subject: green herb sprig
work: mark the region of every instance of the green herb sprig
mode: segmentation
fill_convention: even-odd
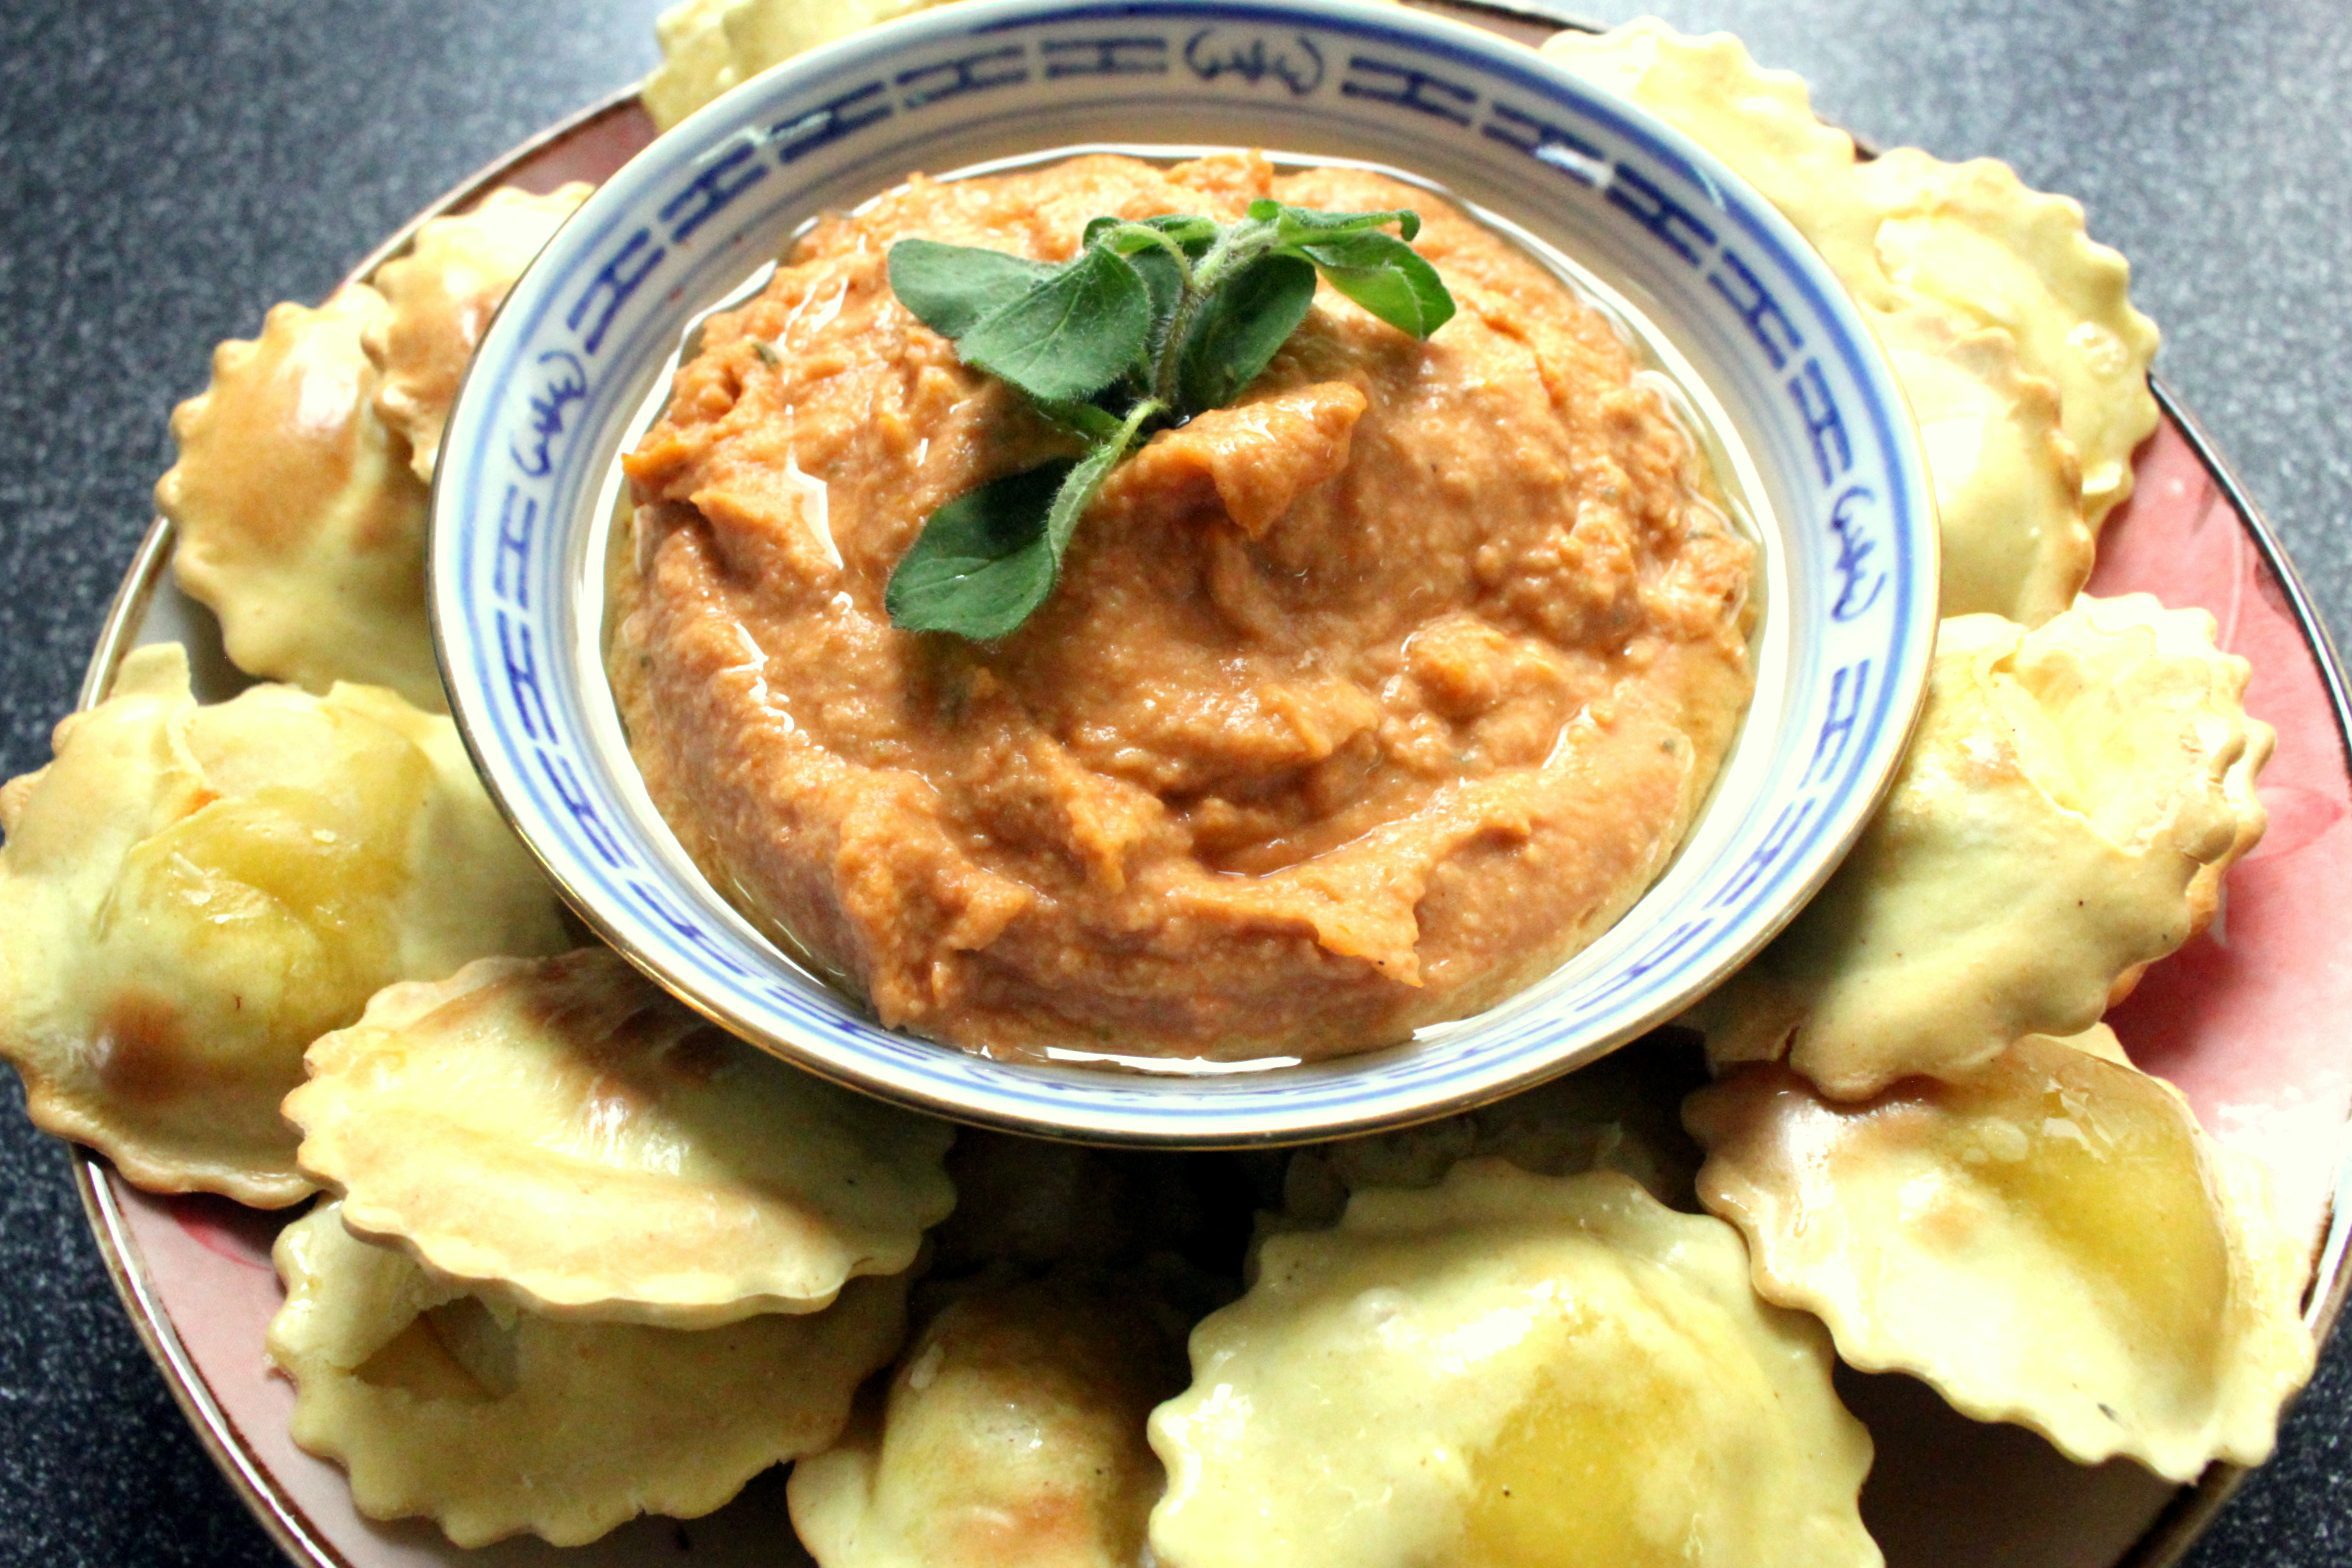
[[[938,508],[892,573],[885,596],[890,619],[898,627],[992,641],[1016,630],[1050,597],[1075,526],[1117,465],[1154,432],[1231,402],[1255,380],[1307,316],[1320,277],[1386,323],[1423,340],[1451,319],[1456,305],[1436,270],[1409,245],[1421,226],[1411,210],[1334,214],[1259,200],[1230,226],[1195,215],[1093,219],[1076,258],[1054,266],[990,250],[911,239],[894,244],[888,257],[891,288],[915,316],[954,344],[963,362],[1009,384],[1085,444],[1083,453],[983,485]]]

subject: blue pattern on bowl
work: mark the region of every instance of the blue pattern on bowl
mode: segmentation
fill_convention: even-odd
[[[432,602],[454,709],[494,793],[586,919],[657,978],[730,1027],[824,1075],[964,1118],[1076,1137],[1202,1143],[1305,1137],[1401,1122],[1495,1094],[1585,1059],[1669,1017],[1769,938],[1836,864],[1888,779],[1919,701],[1935,623],[1935,527],[1920,460],[1897,392],[1835,281],[1775,212],[1689,143],[1513,44],[1422,14],[1357,4],[969,1],[804,55],[726,96],[622,169],[566,226],[515,290],[482,347],[444,438],[435,506]],[[628,429],[685,326],[820,210],[852,205],[904,175],[1058,146],[1109,142],[1267,145],[1408,167],[1557,241],[1639,302],[1722,402],[1761,482],[1772,571],[1759,700],[1717,792],[1677,862],[1626,919],[1559,971],[1495,1008],[1388,1050],[1331,1064],[1197,1075],[1000,1064],[887,1030],[778,952],[690,866],[635,781],[594,655],[600,609],[586,589],[598,500]]]

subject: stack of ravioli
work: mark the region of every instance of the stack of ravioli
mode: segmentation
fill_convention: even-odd
[[[1831,1381],[1835,1363],[1919,1378],[1975,1420],[2022,1424],[2085,1465],[2121,1456],[2173,1480],[2267,1457],[2282,1405],[2311,1373],[2308,1240],[2280,1222],[2260,1180],[2099,1022],[2142,974],[2214,919],[2225,874],[2264,829],[2254,783],[2272,745],[2203,612],[2083,595],[2098,536],[2157,417],[2145,379],[2156,336],[2072,202],[2026,190],[2005,167],[1897,151],[1869,160],[1730,38],[1689,39],[1653,22],[1555,41],[1553,58],[1693,135],[1772,198],[1820,249],[1879,331],[1924,432],[1943,527],[1945,613],[1926,711],[1892,794],[1848,863],[1787,933],[1701,1008],[1677,1031],[1525,1096],[1416,1130],[1274,1155],[1119,1155],[965,1131],[834,1090],[702,1024],[575,933],[486,798],[441,707],[423,611],[425,484],[454,389],[495,303],[583,191],[507,192],[421,228],[407,254],[313,310],[281,305],[173,421],[181,458],[159,487],[181,585],[218,614],[229,658],[260,684],[203,706],[178,647],[133,653],[107,701],[59,726],[54,763],[0,792],[0,1041],[41,1127],[99,1150],[135,1185],[288,1210],[270,1355],[296,1386],[295,1440],[341,1465],[370,1517],[428,1517],[461,1546],[518,1534],[585,1543],[641,1513],[698,1516],[783,1462],[796,1533],[822,1568],[1285,1568],[1658,1563],[1813,1568],[1880,1562],[1858,1507],[1873,1445]],[[842,20],[787,0],[691,0],[663,24],[673,54],[648,101],[668,119]]]

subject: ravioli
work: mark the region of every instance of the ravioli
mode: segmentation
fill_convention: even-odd
[[[658,128],[667,130],[742,79],[724,28],[724,15],[741,0],[679,0],[659,13],[654,27],[662,61],[641,85],[640,100]]]
[[[1874,257],[1895,297],[1938,301],[2014,338],[2023,369],[2057,384],[2063,430],[2079,453],[2085,515],[2093,530],[2133,489],[2132,453],[2153,431],[2160,415],[2147,376],[2160,340],[2156,327],[2129,302],[2129,265],[2119,253],[2090,239],[2079,202],[2029,189],[2009,166],[1989,158],[1949,164],[1917,149],[1897,148],[1862,166],[1854,178],[1873,219]]]
[[[932,1234],[931,1268],[942,1274],[962,1274],[1008,1267],[1022,1271],[1069,1263],[1121,1268],[1158,1252],[1222,1261],[1242,1247],[1255,1195],[1232,1154],[1089,1147],[975,1128],[960,1129],[946,1165],[956,1190],[956,1210]]]
[[[2247,663],[2214,648],[2212,616],[2135,596],[2079,600],[2070,611],[2031,631],[1991,616],[1960,617],[1942,623],[1925,711],[1888,799],[1831,881],[1779,939],[1692,1013],[1717,1065],[1781,1058],[1833,1098],[1867,1097],[1910,1073],[1946,1075],[1983,1065],[2024,1034],[2082,1032],[2128,991],[2145,965],[2174,951],[2213,919],[2225,872],[2258,841],[2267,818],[2254,786],[2275,737],[2242,709]]]
[[[1814,1312],[1829,1325],[1841,1358],[1866,1371],[1904,1371],[1927,1381],[1969,1417],[2028,1425],[2083,1464],[2124,1456],[2185,1484],[2215,1458],[2252,1466],[2269,1457],[2282,1403],[2311,1376],[2314,1346],[2297,1313],[2311,1249],[2277,1223],[2255,1172],[2204,1137],[2183,1097],[2130,1065],[2104,1027],[2069,1041],[2029,1036],[1977,1071],[1948,1082],[1914,1078],[1860,1105],[1834,1105],[1780,1066],[1746,1067],[1690,1099],[1685,1117],[1709,1152],[1698,1186],[1706,1207],[1736,1223],[1750,1240],[1757,1289],[1773,1302]]]
[[[592,186],[575,182],[541,195],[510,187],[494,190],[470,211],[430,219],[419,227],[408,252],[382,265],[373,280],[389,308],[369,323],[363,339],[366,354],[380,375],[373,405],[384,424],[406,438],[411,466],[418,480],[431,481],[444,426],[468,366],[501,301],[565,218],[584,201]]]
[[[1656,17],[1643,17],[1603,32],[1566,29],[1547,41],[1541,52],[1578,76],[1647,108],[1721,160],[1814,238],[1835,228],[1854,209],[1846,191],[1858,156],[1852,136],[1817,117],[1805,82],[1793,72],[1761,68],[1741,41],[1730,34],[1684,35]],[[1868,235],[1857,232],[1854,242],[1866,245]]]
[[[1600,34],[1560,33],[1544,52],[1577,74],[1656,113],[1756,186],[1820,252],[1878,333],[1922,427],[1946,545],[1945,615],[1993,612],[2031,623],[2057,611],[2088,576],[2090,547],[2105,516],[2130,493],[2133,451],[2154,429],[2158,412],[2146,379],[2159,334],[2128,300],[2129,268],[2117,253],[2089,239],[2079,203],[2028,189],[2007,166],[1987,160],[1951,165],[1913,148],[1861,160],[1849,136],[1817,119],[1802,81],[1786,72],[1763,70],[1731,35],[1685,36],[1651,17]],[[1954,420],[1972,406],[1994,421],[1973,441]]]
[[[1825,1568],[1881,1562],[1856,1509],[1872,1445],[1831,1389],[1829,1344],[1817,1323],[1757,1300],[1737,1233],[1717,1219],[1672,1212],[1616,1172],[1548,1179],[1495,1160],[1470,1160],[1431,1190],[1359,1192],[1336,1230],[1270,1236],[1253,1289],[1194,1330],[1192,1387],[1154,1413],[1150,1436],[1169,1473],[1168,1493],[1152,1515],[1150,1542],[1161,1568],[1415,1567],[1442,1562],[1473,1568],[1708,1568]]]
[[[362,337],[388,313],[384,299],[367,285],[350,285],[315,309],[283,303],[270,311],[258,340],[225,342],[215,352],[210,386],[172,415],[178,458],[156,487],[157,506],[178,530],[171,564],[179,585],[218,616],[229,657],[245,672],[323,693],[338,679],[389,685],[412,703],[438,711],[446,706],[426,620],[424,555],[429,495],[409,468],[407,447],[373,413],[380,378],[362,350]]]
[[[316,1036],[355,1020],[371,994],[392,981],[444,974],[482,954],[551,952],[565,941],[554,897],[483,791],[450,724],[379,688],[339,685],[323,696],[266,684],[216,706],[195,703],[184,649],[163,644],[131,653],[108,701],[59,725],[54,762],[0,792],[0,1050],[25,1077],[29,1114],[45,1131],[99,1148],[133,1184],[158,1191],[214,1191],[263,1208],[293,1203],[310,1191],[278,1103],[301,1078],[302,1051]]]
[[[2063,433],[2056,386],[2023,370],[2014,341],[2004,332],[1974,326],[1939,306],[1913,306],[1897,312],[1870,312],[1869,318],[1897,373],[1921,436],[1940,517],[1941,609],[1946,616],[1989,612],[2032,627],[2066,610],[2089,579],[2095,556],[2095,537],[2083,514],[2080,469],[2074,445]]]
[[[270,1360],[296,1384],[291,1433],[299,1446],[346,1469],[357,1509],[370,1518],[430,1517],[458,1546],[478,1546],[527,1531],[558,1545],[583,1545],[644,1512],[691,1519],[723,1505],[758,1471],[830,1444],[845,1425],[857,1383],[892,1355],[904,1330],[903,1282],[893,1279],[858,1280],[822,1313],[762,1316],[703,1331],[553,1322],[438,1285],[404,1254],[353,1237],[330,1202],[282,1231],[274,1255],[287,1295],[267,1334]]]
[[[1675,1041],[1659,1037],[1632,1043],[1585,1068],[1477,1109],[1395,1131],[1301,1146],[1290,1155],[1284,1175],[1281,1221],[1288,1224],[1329,1225],[1340,1217],[1351,1194],[1372,1187],[1429,1188],[1464,1159],[1489,1155],[1542,1175],[1566,1176],[1611,1169],[1632,1177],[1663,1202],[1687,1207],[1699,1156],[1670,1109],[1704,1078],[1703,1068],[1677,1051]]]
[[[618,955],[598,947],[538,961],[486,959],[444,981],[392,987],[377,995],[358,1024],[320,1039],[307,1052],[309,1080],[285,1099],[285,1116],[302,1129],[301,1167],[341,1197],[347,1227],[406,1248],[436,1277],[550,1316],[704,1328],[767,1312],[808,1312],[827,1306],[853,1276],[900,1273],[913,1263],[925,1228],[945,1217],[955,1200],[942,1166],[951,1126],[859,1096],[785,1065],[705,1022],[644,980]]]
[[[681,0],[660,14],[655,27],[664,60],[642,85],[642,101],[658,127],[665,130],[736,85],[794,55],[877,24],[932,7],[945,0]]]
[[[1141,1560],[1147,1517],[1163,1486],[1163,1473],[1145,1438],[1145,1422],[1155,1404],[1184,1387],[1181,1334],[1137,1284],[1061,1271],[1037,1283],[979,1286],[951,1301],[912,1342],[888,1383],[834,1448],[799,1462],[790,1481],[791,1514],[801,1540],[822,1568],[1133,1568]]]

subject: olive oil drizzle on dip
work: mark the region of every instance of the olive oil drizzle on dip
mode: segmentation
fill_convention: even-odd
[[[1727,515],[1707,431],[1694,434],[1620,326],[1543,261],[1431,192],[1355,167],[1281,171],[1255,155],[1223,154],[1167,167],[1103,154],[942,183],[919,178],[805,234],[755,300],[709,319],[656,421],[628,455],[630,548],[613,551],[610,676],[647,789],[694,859],[758,921],[869,999],[884,1023],[1015,1060],[1266,1063],[1363,1051],[1484,1007],[1551,969],[1606,928],[1664,870],[1708,791],[1749,701],[1752,546]],[[928,518],[955,497],[1068,454],[1070,433],[919,322],[889,287],[888,250],[908,237],[1066,262],[1094,217],[1197,213],[1231,224],[1264,201],[1327,212],[1419,212],[1415,244],[1460,302],[1459,316],[1424,343],[1323,285],[1299,329],[1244,391],[1124,454],[1072,533],[1058,587],[1010,634],[985,642],[894,627],[883,595]]]

